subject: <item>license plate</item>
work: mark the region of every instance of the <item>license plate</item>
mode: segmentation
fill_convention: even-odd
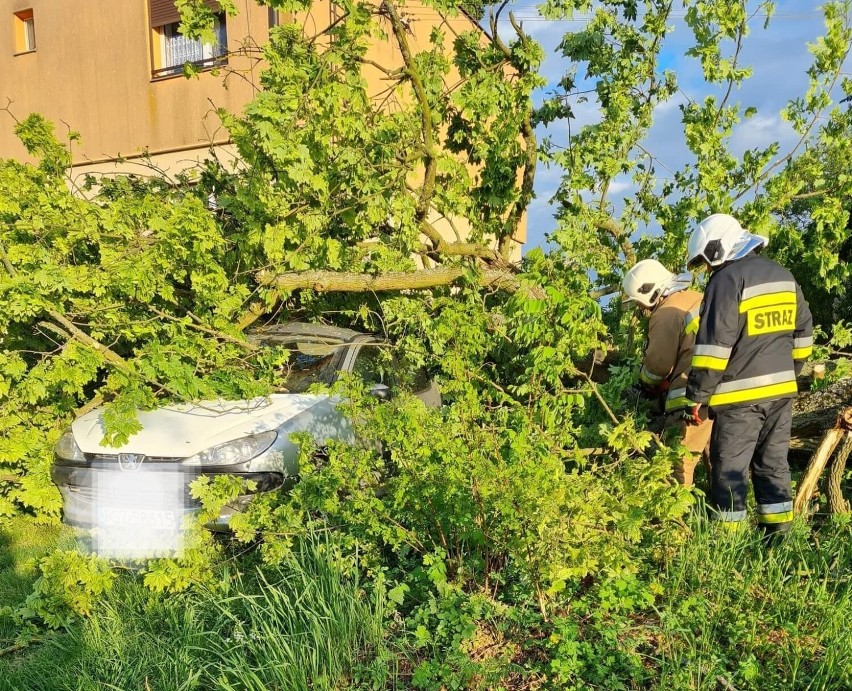
[[[177,526],[176,512],[171,510],[145,509],[120,508],[115,507],[98,507],[98,522],[101,527],[107,527],[111,528],[122,527],[164,530],[175,530]]]

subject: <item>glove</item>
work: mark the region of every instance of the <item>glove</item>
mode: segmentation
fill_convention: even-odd
[[[690,408],[683,410],[681,415],[683,420],[689,425],[702,425],[707,419],[707,409],[699,403],[696,403]]]

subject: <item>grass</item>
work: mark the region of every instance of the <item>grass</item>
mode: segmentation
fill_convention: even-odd
[[[371,668],[363,667],[362,672],[379,683],[388,673],[382,642],[382,602],[379,597],[367,603],[357,597],[356,588],[343,584],[334,570],[314,552],[314,545],[296,555],[296,568],[275,569],[271,574],[259,572],[253,582],[237,581],[233,596],[213,600],[212,616],[218,630],[228,635],[211,642],[213,676],[219,680],[220,688],[229,690],[264,691],[268,689],[335,689],[349,671],[358,668],[363,658],[375,661]]]
[[[66,547],[73,543],[73,538],[68,530],[56,525],[39,525],[21,516],[4,521],[0,528],[0,608],[20,606],[32,590],[32,586],[37,577],[37,561],[59,547]],[[74,656],[68,645],[72,638],[68,632],[59,632],[50,636],[52,643],[61,643],[46,650],[36,644],[20,653],[13,655],[8,653],[0,657],[0,690],[5,691],[23,691],[59,688],[40,680],[55,678],[59,670],[74,663]],[[0,649],[12,646],[18,632],[16,626],[9,618],[0,616]]]
[[[343,578],[326,560],[318,543],[307,542],[282,566],[266,570],[254,569],[232,581],[229,594],[216,591],[164,596],[147,591],[133,575],[124,576],[99,603],[92,617],[50,634],[21,653],[0,657],[0,691],[123,691],[294,690],[346,688],[354,673],[381,684],[388,675],[390,656],[383,651],[381,599],[366,599],[358,584]],[[15,605],[25,599],[36,573],[24,564],[54,547],[59,536],[56,529],[36,530],[3,545],[0,584],[4,604]],[[3,632],[7,644],[14,633],[6,620]]]
[[[766,548],[754,530],[732,535],[719,532],[715,525],[696,519],[693,538],[670,560],[662,580],[667,593],[658,605],[659,624],[658,661],[660,674],[657,689],[719,689],[726,683],[739,690],[839,690],[852,688],[852,544],[848,522],[836,522],[813,534],[800,523],[782,546]]]
[[[411,677],[395,667],[400,657],[389,650],[383,629],[384,602],[340,574],[326,559],[323,542],[310,539],[277,568],[258,568],[250,555],[235,563],[242,573],[222,571],[223,589],[164,596],[145,589],[136,575],[126,574],[98,604],[93,616],[60,631],[44,634],[41,641],[20,652],[0,656],[0,691],[283,691],[410,687]],[[724,533],[697,513],[689,520],[690,538],[664,560],[660,571],[650,574],[660,586],[654,606],[637,611],[626,632],[643,658],[646,672],[618,688],[676,691],[843,691],[852,688],[852,530],[849,520],[833,519],[814,529],[800,523],[782,545],[771,549],[764,546],[754,528],[738,534]],[[0,607],[20,605],[30,591],[36,572],[33,564],[41,556],[71,540],[69,532],[16,519],[0,531]],[[602,646],[582,648],[586,666],[595,666],[597,655],[610,659],[618,637],[602,640]],[[10,645],[16,633],[9,619],[0,617],[0,648]],[[395,653],[406,651],[405,642],[396,641]]]
[[[0,523],[0,608],[7,606],[17,606],[26,599],[36,578],[36,569],[37,561],[51,552],[62,542],[67,542],[69,538],[67,531],[63,531],[59,526],[36,524],[24,518],[13,518]],[[0,641],[7,641],[16,634],[7,619],[0,618]],[[0,647],[5,647],[1,642]]]

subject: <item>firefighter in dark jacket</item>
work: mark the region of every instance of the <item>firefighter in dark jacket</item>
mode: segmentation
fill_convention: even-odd
[[[650,398],[662,400],[660,408],[665,411],[664,428],[675,429],[682,445],[690,452],[679,460],[672,471],[675,480],[685,486],[693,485],[694,471],[699,459],[704,456],[710,437],[712,423],[708,422],[699,426],[688,426],[684,420],[684,411],[690,410],[694,404],[686,398],[686,384],[699,322],[699,308],[702,298],[701,293],[690,289],[692,278],[689,274],[677,277],[656,260],[647,259],[638,262],[626,274],[622,283],[625,304],[633,304],[649,316],[647,337],[639,379],[641,387]]]
[[[734,530],[746,519],[747,482],[751,471],[759,524],[767,535],[788,531],[793,515],[791,483],[787,458],[791,428],[792,402],[797,393],[796,378],[812,350],[812,315],[792,274],[777,263],[758,254],[769,240],[745,231],[733,216],[716,213],[703,220],[689,238],[688,267],[705,266],[711,273],[702,302],[700,323],[685,396],[697,403],[691,414],[697,423],[708,414],[714,422],[710,446],[712,472],[711,499],[715,517]]]

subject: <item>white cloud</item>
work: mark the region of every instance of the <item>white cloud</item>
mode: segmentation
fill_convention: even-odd
[[[763,148],[776,141],[780,143],[780,148],[779,152],[783,155],[788,148],[794,145],[797,139],[796,134],[792,127],[778,115],[757,115],[737,125],[731,140],[731,149],[737,154],[741,154],[748,149]]]
[[[782,142],[780,154],[786,153],[795,140],[794,133],[779,115],[791,98],[807,90],[807,69],[813,61],[806,44],[815,40],[823,30],[822,15],[817,6],[797,0],[779,0],[776,13],[767,30],[763,31],[763,17],[756,17],[751,26],[752,32],[745,40],[740,64],[753,66],[754,75],[730,95],[730,102],[758,108],[758,114],[736,126],[731,143],[732,150],[739,155],[746,149],[761,148],[774,141]],[[642,145],[657,159],[656,169],[659,177],[666,178],[693,160],[684,142],[680,106],[691,100],[702,101],[709,94],[721,97],[720,89],[705,84],[699,61],[683,55],[695,39],[679,14],[661,57],[661,69],[673,69],[676,73],[680,89],[670,100],[657,106],[653,125]],[[581,29],[583,23],[528,21],[524,27],[544,46],[546,57],[541,70],[550,85],[537,95],[537,103],[553,89],[570,65],[557,49],[565,31]],[[545,234],[555,228],[554,208],[546,204],[558,184],[558,170],[539,169],[536,184],[538,197],[530,208],[528,248],[543,243]],[[575,118],[571,123],[571,132],[599,120],[600,114],[594,95],[585,103],[573,103]],[[546,129],[541,127],[537,132],[538,137],[550,136],[556,145],[566,146],[568,139],[568,124],[557,123]],[[611,188],[611,195],[629,196],[633,189],[630,181],[619,179]],[[757,0],[750,0],[749,6],[757,6]],[[578,72],[578,85],[584,75]]]
[[[610,196],[616,196],[635,189],[633,182],[627,178],[617,178],[610,183],[608,191]]]

